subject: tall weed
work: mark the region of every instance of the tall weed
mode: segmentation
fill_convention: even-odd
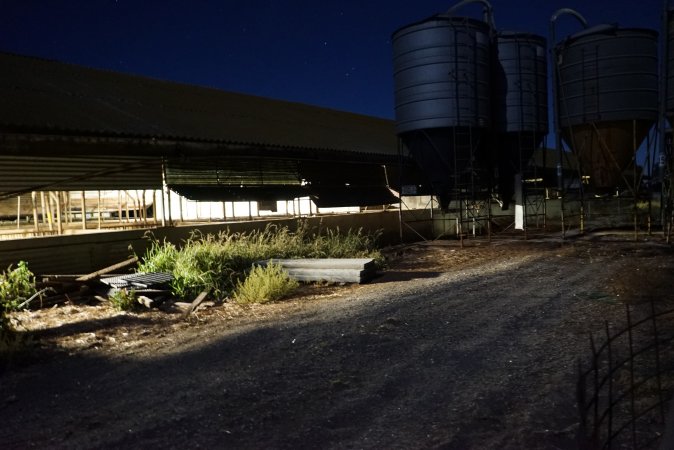
[[[285,227],[269,224],[264,229],[243,233],[221,232],[215,235],[194,231],[179,249],[170,243],[153,240],[137,270],[141,272],[171,272],[174,277],[171,287],[174,295],[182,299],[192,299],[205,289],[218,298],[230,295],[254,262],[274,258],[322,258],[369,257],[382,262],[381,255],[377,248],[377,241],[382,233],[369,234],[359,230],[350,230],[345,234],[338,229],[312,232],[307,222],[299,222],[296,230],[292,231]]]
[[[272,263],[266,266],[254,266],[243,282],[238,282],[235,290],[233,296],[234,301],[240,304],[259,303],[265,303],[281,299],[292,293],[299,285],[298,281],[291,278],[281,265]]]
[[[0,355],[4,355],[11,351],[15,350],[20,342],[17,333],[13,327],[7,314],[9,312],[20,308],[23,303],[36,293],[34,274],[29,270],[26,262],[20,261],[15,269],[10,265],[6,270],[0,273]]]
[[[11,265],[4,271],[0,275],[0,310],[5,311],[9,311],[17,309],[21,304],[36,292],[35,285],[35,275],[29,270],[26,261],[20,261],[16,268],[12,269]]]

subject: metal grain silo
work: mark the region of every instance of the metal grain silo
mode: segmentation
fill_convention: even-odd
[[[563,138],[579,158],[583,175],[589,175],[591,185],[598,189],[612,189],[621,184],[621,174],[631,161],[636,148],[642,143],[650,128],[658,118],[658,85],[657,32],[646,29],[619,28],[612,25],[602,25],[587,29],[568,38],[555,47],[557,70],[558,119]]]
[[[447,204],[454,188],[458,183],[474,182],[486,163],[486,138],[491,122],[490,89],[491,39],[491,27],[486,23],[478,20],[446,14],[440,14],[404,27],[394,32],[392,37],[394,74],[396,131],[432,184],[443,205]]]
[[[496,53],[493,82],[493,103],[495,143],[498,154],[497,158],[499,169],[499,191],[506,206],[513,193],[514,176],[527,164],[535,149],[539,147],[548,130],[547,57],[547,43],[545,38],[534,34],[518,32],[500,32],[496,39]]]

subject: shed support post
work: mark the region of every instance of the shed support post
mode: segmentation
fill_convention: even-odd
[[[81,212],[82,216],[81,218],[82,230],[86,230],[87,226],[86,225],[86,196],[85,191],[81,191]]]
[[[98,229],[100,230],[102,227],[101,203],[101,192],[102,191],[98,190],[97,195],[97,211]]]
[[[21,195],[18,195],[17,198],[17,230],[20,230],[21,210]]]
[[[34,231],[39,234],[39,220],[37,208],[37,196],[35,191],[31,191],[31,200],[33,216],[34,226]]]

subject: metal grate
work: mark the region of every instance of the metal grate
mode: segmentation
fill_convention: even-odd
[[[156,272],[154,273],[140,273],[103,278],[100,281],[105,284],[117,289],[128,288],[136,288],[147,289],[159,287],[168,283],[174,279],[171,273]]]

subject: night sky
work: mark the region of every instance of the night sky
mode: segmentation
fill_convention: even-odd
[[[435,0],[270,1],[256,0],[234,1],[116,0],[0,0],[0,50],[117,71],[315,105],[393,119],[393,95],[390,36],[397,28],[446,10],[455,3]],[[660,28],[661,0],[492,0],[497,29],[533,32],[548,37],[549,17],[560,7],[571,7],[582,13],[590,24],[615,23],[629,27]],[[579,26],[570,16],[559,20],[558,37],[580,30]],[[461,10],[461,14],[481,18],[481,5],[470,5]]]

